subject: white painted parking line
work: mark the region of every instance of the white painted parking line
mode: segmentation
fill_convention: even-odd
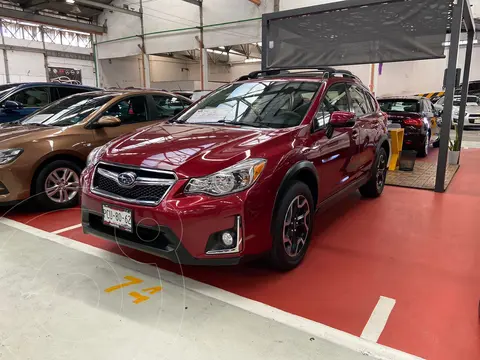
[[[380,297],[366,325],[361,334],[361,338],[375,342],[377,342],[386,325],[387,321],[396,302],[395,300],[387,297],[380,296]]]
[[[82,227],[82,223],[78,224],[64,228],[51,232],[54,234],[59,234],[67,231],[76,229]]]
[[[382,360],[423,360],[422,358],[382,345],[325,325],[278,309],[268,305],[241,296],[213,286],[161,269],[161,280],[168,282],[209,297],[237,307],[263,317],[291,327],[351,350]],[[146,272],[145,264],[135,262],[128,258],[52,233],[6,218],[1,218],[0,223],[76,250],[104,259],[140,272]],[[156,267],[150,266],[151,276],[158,276],[158,271]]]

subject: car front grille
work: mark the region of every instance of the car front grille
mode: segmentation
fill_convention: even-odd
[[[132,167],[123,165],[106,163],[99,163],[96,168],[91,188],[92,192],[98,195],[117,200],[132,203],[150,206],[155,206],[159,204],[176,181],[175,173],[153,169]],[[118,180],[120,174],[128,173],[134,175],[135,181],[127,187]]]

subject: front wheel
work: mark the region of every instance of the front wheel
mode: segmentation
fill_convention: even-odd
[[[384,148],[380,148],[377,153],[376,159],[373,171],[370,180],[366,184],[359,188],[361,195],[368,198],[374,198],[378,197],[382,194],[385,184],[387,174],[388,166],[387,167],[388,157]]]
[[[62,209],[75,206],[79,200],[79,180],[81,169],[76,163],[66,160],[56,160],[46,165],[39,173],[34,182],[34,192],[36,202],[43,208],[50,210]]]
[[[307,250],[312,232],[314,212],[314,204],[312,195],[308,186],[304,182],[296,181],[290,185],[277,205],[273,220],[272,234],[273,240],[272,249],[270,255],[271,262],[274,267],[282,271],[290,270],[298,266],[303,259]]]

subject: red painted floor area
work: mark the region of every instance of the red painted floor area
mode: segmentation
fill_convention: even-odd
[[[132,249],[120,249],[115,244],[83,234],[81,229],[70,230],[61,235],[118,253],[122,252],[138,260],[155,263],[163,268],[171,270],[241,295],[359,336],[380,296],[392,297],[397,301],[379,343],[430,359],[480,359],[480,328],[478,314],[480,295],[480,231],[477,220],[480,209],[480,150],[464,150],[462,154],[461,167],[446,193],[438,194],[428,191],[391,187],[387,187],[383,196],[375,200],[364,200],[354,193],[338,205],[317,214],[315,233],[306,259],[298,269],[288,273],[276,273],[259,263],[227,268],[182,267]],[[64,228],[79,222],[79,208],[38,217],[26,214],[11,215],[16,220],[26,222],[33,218],[31,224],[46,230]]]

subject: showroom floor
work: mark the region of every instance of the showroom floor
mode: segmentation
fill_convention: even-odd
[[[392,348],[427,359],[480,359],[480,338],[478,308],[480,297],[480,246],[476,224],[480,208],[480,150],[469,149],[462,152],[462,164],[446,194],[392,187],[387,187],[383,196],[376,200],[364,200],[354,193],[338,205],[318,214],[314,238],[304,263],[297,269],[288,273],[276,273],[258,263],[226,268],[181,267],[140,252],[119,248],[114,244],[83,234],[79,225],[79,208],[48,214],[35,214],[25,209],[9,214],[0,225],[0,268],[1,288],[5,300],[0,303],[0,354],[7,359],[39,358],[51,359],[68,354],[68,358],[171,358],[174,353],[179,358],[212,358],[213,354],[229,353],[229,358],[301,358],[358,359],[359,353],[372,354],[373,358],[396,359],[415,359]],[[29,346],[17,346],[28,341]]]

